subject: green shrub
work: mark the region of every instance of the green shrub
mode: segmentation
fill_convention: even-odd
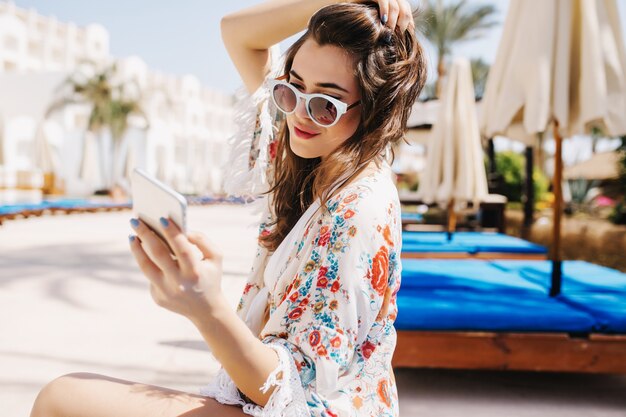
[[[503,194],[507,197],[510,202],[521,202],[522,193],[525,173],[525,159],[523,155],[510,151],[497,153],[495,158],[496,166],[496,171],[502,176],[503,184]],[[549,180],[536,166],[533,171],[533,178],[535,197],[535,202],[543,201],[546,197],[549,186]]]
[[[621,136],[622,144],[618,151],[621,155],[618,163],[619,181],[619,185],[618,187],[621,194],[621,199],[619,200],[610,216],[610,220],[616,224],[626,224],[626,136]]]

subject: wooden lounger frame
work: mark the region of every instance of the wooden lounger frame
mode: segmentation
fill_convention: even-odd
[[[504,333],[482,332],[409,331],[397,330],[397,345],[392,361],[392,367],[496,370],[537,371],[626,374],[626,335],[610,335],[594,334],[578,337],[563,333]]]

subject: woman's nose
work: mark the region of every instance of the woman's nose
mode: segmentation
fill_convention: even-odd
[[[298,98],[297,104],[296,105],[295,114],[300,118],[309,118],[308,111],[307,113],[306,106],[306,100],[303,98]]]

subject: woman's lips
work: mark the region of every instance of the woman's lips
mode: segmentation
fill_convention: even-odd
[[[306,131],[304,131],[300,129],[296,126],[294,124],[294,131],[297,136],[304,139],[309,139],[315,136],[319,135],[319,133],[310,133]]]

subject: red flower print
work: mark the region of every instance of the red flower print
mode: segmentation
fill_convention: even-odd
[[[337,348],[341,346],[341,339],[337,336],[330,340],[331,346],[334,346],[332,347]]]
[[[373,260],[373,264],[371,273],[371,282],[374,289],[380,296],[384,295],[387,285],[389,256],[387,248],[383,246],[379,250],[375,256]]]
[[[304,306],[308,305],[309,301],[309,299],[308,298],[304,298],[300,303],[300,306]]]
[[[391,238],[391,233],[389,225],[386,225],[383,231],[383,236],[386,242],[392,247],[394,246],[394,244]]]
[[[378,383],[377,391],[379,398],[387,407],[391,407],[391,399],[389,391],[388,383],[386,379],[381,379]]]
[[[320,288],[326,288],[328,285],[328,280],[326,276],[319,278],[317,281],[317,287]]]
[[[320,344],[317,348],[317,352],[319,356],[325,356],[327,355],[327,351],[325,347],[323,347],[325,346]]]
[[[367,340],[361,347],[361,349],[363,356],[367,359],[369,359],[372,354],[375,350],[377,346]]]
[[[269,144],[269,151],[270,157],[272,160],[275,159],[276,155],[277,142],[275,141]]]
[[[328,271],[328,267],[324,266],[325,267],[320,267],[318,274],[318,278],[325,276]]]
[[[248,293],[249,291],[253,286],[253,284],[246,284],[246,285],[243,292],[244,295]]]
[[[289,298],[292,302],[296,302],[299,296],[299,292],[297,291],[293,293],[292,293],[290,297]]]
[[[324,246],[327,244],[328,244],[330,237],[330,232],[327,232],[320,236],[318,245],[320,246]]]
[[[349,203],[353,201],[357,198],[357,195],[353,193],[353,194],[348,195],[343,201],[346,203]]]
[[[309,342],[312,347],[314,347],[318,345],[321,339],[321,337],[319,331],[315,330],[309,335]]]
[[[348,219],[354,216],[355,212],[351,210],[347,210],[344,214],[344,219]]]
[[[291,311],[288,315],[289,319],[290,319],[294,320],[299,318],[303,314],[303,310],[302,309],[298,307]]]
[[[335,280],[332,285],[330,290],[334,293],[338,291],[340,287],[340,284],[338,280]]]
[[[337,417],[338,415],[330,410],[329,409],[325,409],[325,413],[330,417]]]

